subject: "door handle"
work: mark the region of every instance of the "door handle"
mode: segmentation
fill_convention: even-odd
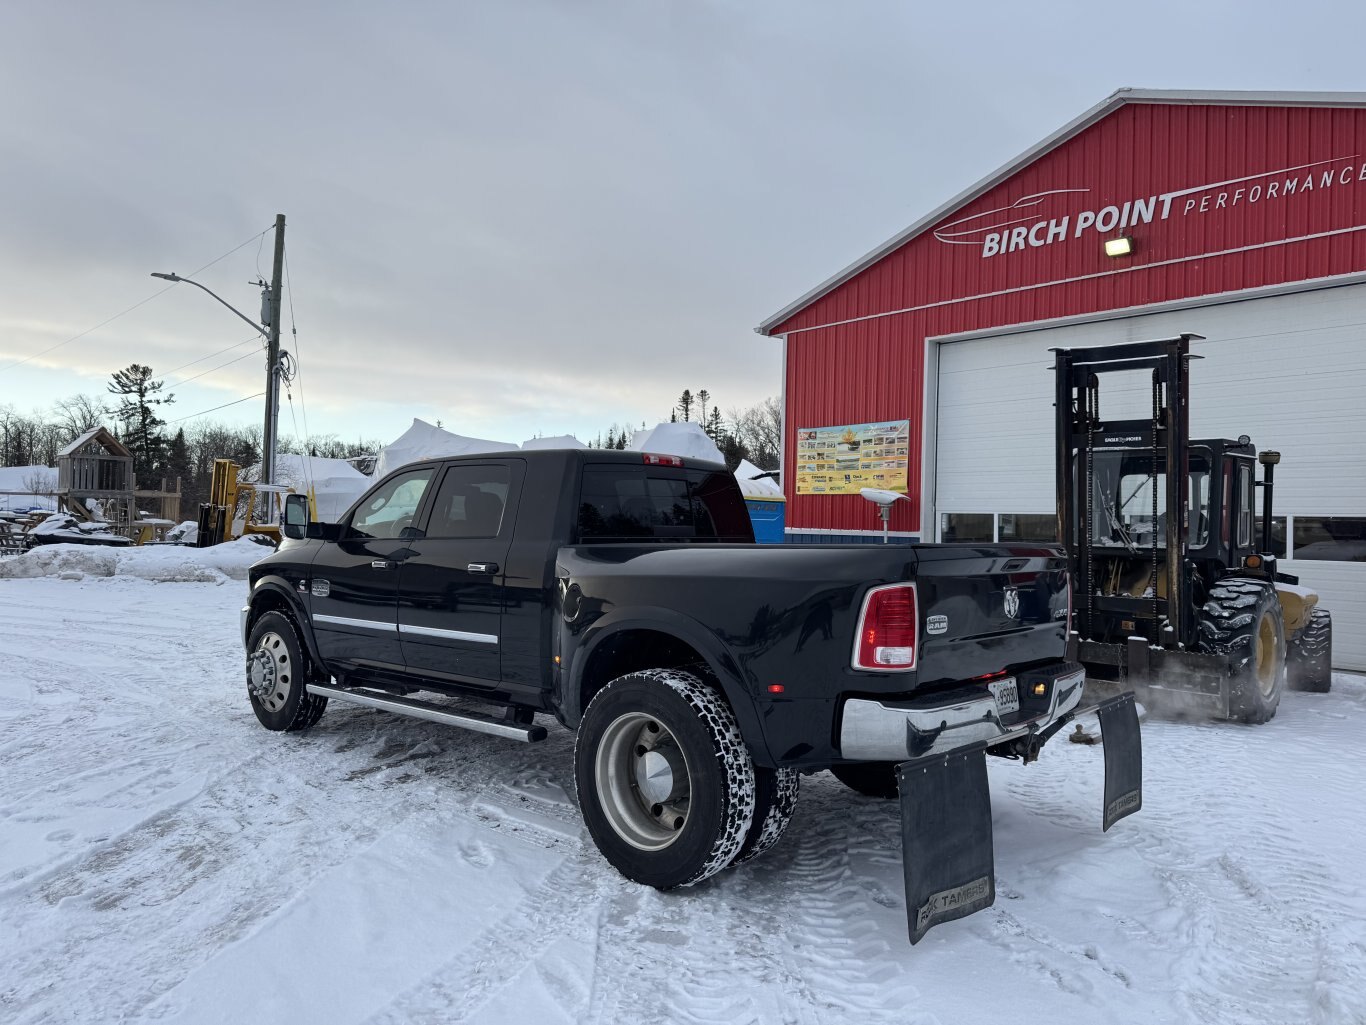
[[[370,563],[371,569],[384,570],[392,569],[395,566],[393,562],[386,560],[375,560]]]
[[[471,573],[492,575],[497,573],[499,568],[497,563],[485,562],[481,563],[469,563],[466,570]]]

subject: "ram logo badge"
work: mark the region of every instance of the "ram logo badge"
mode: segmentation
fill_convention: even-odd
[[[936,635],[946,633],[948,628],[948,617],[945,615],[932,615],[927,618],[926,623],[926,630],[927,634]]]
[[[328,597],[330,593],[330,581],[325,579],[313,579],[311,586],[311,596],[323,598]]]
[[[1018,619],[1020,611],[1020,601],[1018,588],[1012,587],[1006,587],[1003,593],[1004,599],[1003,603],[1005,617],[1012,619]]]

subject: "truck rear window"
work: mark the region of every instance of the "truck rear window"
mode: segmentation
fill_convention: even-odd
[[[724,473],[656,467],[637,469],[616,465],[584,468],[578,522],[578,537],[581,542],[627,542],[642,539],[753,542],[752,525],[735,479]]]

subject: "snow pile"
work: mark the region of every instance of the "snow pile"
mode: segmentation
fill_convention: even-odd
[[[774,478],[761,476],[765,472],[749,461],[742,459],[734,472],[743,493],[746,497],[773,498],[780,498],[784,495]]]
[[[55,491],[58,480],[57,469],[40,465],[0,467],[0,492],[16,492],[16,494],[0,494],[0,509],[23,511],[36,508],[56,509],[56,501],[51,495],[42,493]]]
[[[152,545],[124,548],[71,544],[43,545],[21,555],[0,562],[0,578],[60,577],[67,580],[85,577],[130,577],[156,582],[222,582],[228,579],[244,580],[251,565],[272,551],[270,547],[246,538],[203,549],[174,545]]]
[[[661,423],[651,430],[635,432],[629,449],[652,453],[674,455],[689,459],[723,463],[725,458],[715,444],[696,423],[687,422],[683,423]]]
[[[515,444],[460,436],[415,418],[411,427],[402,435],[379,452],[374,471],[374,479],[378,480],[396,468],[423,459],[470,454],[519,450]]]
[[[278,453],[276,457],[275,483],[293,487],[301,494],[312,488],[319,522],[337,522],[373,482],[346,460],[317,457],[292,453]],[[247,477],[260,478],[260,464],[247,471]]]
[[[523,442],[521,448],[525,450],[552,449],[584,449],[588,447],[571,435],[557,436],[533,438]]]

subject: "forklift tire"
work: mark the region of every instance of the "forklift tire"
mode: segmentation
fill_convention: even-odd
[[[832,774],[848,787],[865,796],[886,799],[898,798],[897,763],[880,761],[838,764],[830,767]]]
[[[1200,610],[1200,643],[1203,651],[1227,657],[1230,671],[1228,719],[1252,724],[1265,723],[1274,717],[1283,691],[1286,673],[1286,642],[1282,609],[1273,586],[1263,581],[1241,578],[1231,578],[1217,582],[1210,590],[1207,601]]]
[[[1332,635],[1331,613],[1324,609],[1314,608],[1308,623],[1288,644],[1286,661],[1287,685],[1292,690],[1320,693],[1328,693],[1331,687]]]

